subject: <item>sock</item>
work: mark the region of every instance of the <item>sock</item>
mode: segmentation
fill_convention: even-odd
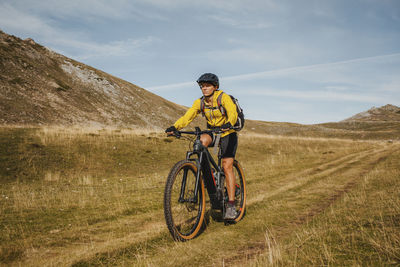
[[[235,201],[234,200],[232,201],[228,201],[228,204],[232,206],[235,206]]]

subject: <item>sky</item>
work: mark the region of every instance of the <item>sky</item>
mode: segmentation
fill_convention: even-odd
[[[400,0],[394,0],[247,0],[209,0],[195,1],[173,0],[56,0],[0,0],[0,30],[21,38],[29,38],[57,52],[121,78],[181,105],[191,106],[194,100],[202,95],[195,81],[204,72],[216,73],[220,79],[220,89],[238,98],[246,118],[267,121],[292,122],[306,124],[340,121],[362,111],[388,104],[400,106]]]

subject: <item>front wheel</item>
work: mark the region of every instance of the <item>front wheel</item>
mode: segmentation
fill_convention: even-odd
[[[203,179],[200,179],[198,189],[197,198],[195,198],[195,190],[197,167],[193,162],[186,160],[182,160],[175,164],[168,176],[165,188],[164,197],[164,214],[168,228],[175,241],[186,241],[194,238],[201,232],[205,211],[205,192]]]

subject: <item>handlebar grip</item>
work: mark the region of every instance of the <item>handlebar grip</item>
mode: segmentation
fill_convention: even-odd
[[[175,132],[171,134],[168,134],[167,132],[167,137],[173,137],[180,138],[181,137],[181,133],[178,131]]]

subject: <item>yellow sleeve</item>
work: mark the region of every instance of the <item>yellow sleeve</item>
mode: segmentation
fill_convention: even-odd
[[[185,127],[196,118],[200,111],[200,99],[196,99],[198,100],[195,100],[191,108],[189,108],[185,114],[175,122],[174,127],[179,130]]]
[[[231,123],[232,126],[234,126],[237,121],[238,115],[235,103],[233,102],[231,98],[228,94],[224,93],[222,97],[222,104],[226,111],[227,119],[227,121]]]

